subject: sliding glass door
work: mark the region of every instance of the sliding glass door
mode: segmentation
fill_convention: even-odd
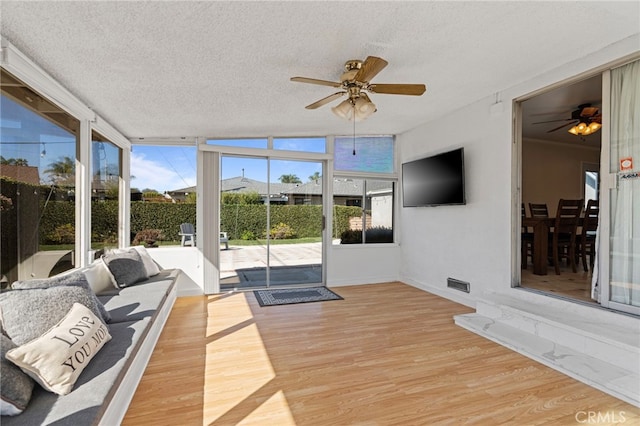
[[[602,290],[601,303],[607,307],[640,315],[640,213],[640,184],[638,163],[640,159],[640,121],[637,114],[640,109],[640,59],[636,61],[612,70],[610,74],[610,115],[611,119],[608,173],[604,188],[609,199],[608,224],[601,236],[601,245],[606,248],[602,261],[603,270],[600,275],[601,286],[595,287]]]
[[[222,155],[221,161],[220,200],[220,236],[229,240],[227,249],[224,244],[220,244],[220,286],[222,290],[312,285],[323,284],[322,274],[323,188],[322,181],[323,163],[316,161],[287,160],[264,157]]]

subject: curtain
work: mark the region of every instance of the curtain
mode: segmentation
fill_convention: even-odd
[[[640,60],[612,70],[611,75],[611,172],[617,171],[617,188],[612,190],[611,199],[610,266],[610,299],[614,302],[640,307]],[[630,169],[623,170],[629,166],[629,158],[634,166]]]

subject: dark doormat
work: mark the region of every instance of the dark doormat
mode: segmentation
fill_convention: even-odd
[[[343,298],[325,287],[312,287],[308,288],[280,289],[255,290],[254,294],[261,307],[268,306],[292,304],[335,300],[343,300]]]

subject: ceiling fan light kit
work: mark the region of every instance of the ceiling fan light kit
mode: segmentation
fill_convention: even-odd
[[[348,94],[348,99],[333,107],[332,111],[336,116],[348,120],[362,121],[377,111],[377,107],[365,92],[385,94],[394,94],[420,96],[426,91],[426,86],[422,84],[371,84],[370,80],[387,66],[388,62],[381,58],[370,56],[364,61],[358,60],[350,60],[345,63],[344,70],[341,76],[341,83],[303,77],[292,77],[291,81],[322,85],[339,88],[344,91],[335,93],[306,106],[307,109],[315,109]]]
[[[532,124],[542,124],[563,121],[568,121],[568,122],[548,131],[547,133],[554,132],[568,126],[573,126],[567,131],[573,135],[584,136],[589,135],[594,133],[601,129],[602,125],[601,124],[602,117],[597,107],[593,107],[587,103],[579,105],[577,109],[571,112],[571,118],[565,119],[552,120],[534,123]]]
[[[597,132],[601,127],[600,123],[594,121],[589,124],[584,122],[580,122],[579,124],[574,126],[567,131],[570,133],[576,135],[588,135]]]

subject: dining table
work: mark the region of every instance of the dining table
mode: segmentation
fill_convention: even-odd
[[[555,218],[533,217],[524,217],[522,220],[522,226],[533,228],[533,273],[537,275],[547,275],[548,261],[548,246],[549,230],[553,225]]]

